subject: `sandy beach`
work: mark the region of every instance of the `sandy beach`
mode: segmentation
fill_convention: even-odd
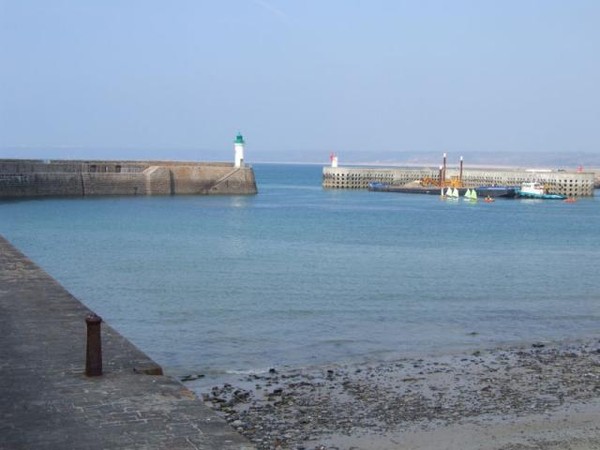
[[[377,364],[332,366],[299,370],[282,370],[273,367],[268,373],[240,376],[238,382],[214,387],[202,398],[236,429],[254,442],[259,449],[494,449],[500,450],[535,449],[600,449],[600,340],[596,337],[584,341],[552,343],[532,343],[526,346],[477,351],[467,354],[396,360]]]

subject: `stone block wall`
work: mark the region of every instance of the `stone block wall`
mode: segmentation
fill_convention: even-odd
[[[169,168],[162,166],[151,166],[144,171],[142,175],[143,175],[145,183],[145,190],[143,193],[147,195],[169,195],[174,194],[172,187],[172,175]]]
[[[142,195],[146,193],[145,178],[141,173],[126,173],[122,174],[110,173],[93,173],[85,172],[80,174],[83,185],[83,189],[82,196],[113,195]],[[57,174],[58,178],[63,174]]]
[[[173,190],[179,194],[207,194],[209,190],[216,182],[220,177],[233,170],[233,166],[226,167],[216,166],[218,167],[182,165],[183,166],[172,167],[171,172],[173,176]]]
[[[231,192],[236,192],[248,188],[252,189],[257,193],[256,183],[253,170],[247,167],[242,167],[221,177],[210,189],[210,194],[227,194]]]
[[[221,194],[234,195],[257,194],[257,189],[253,169],[249,166],[238,168],[229,163],[206,163],[159,161],[136,162],[120,161],[42,161],[20,160],[0,160],[0,198],[11,198],[57,196],[143,195],[177,195],[181,194],[196,195]]]
[[[39,173],[27,172],[25,173],[0,173],[0,196],[9,197],[30,197],[45,196],[50,189],[54,195],[63,196],[82,195],[82,182],[80,174],[72,173],[62,174],[58,175],[53,173]]]

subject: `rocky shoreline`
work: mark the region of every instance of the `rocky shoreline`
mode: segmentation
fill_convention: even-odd
[[[571,408],[578,411],[586,405],[592,417],[600,414],[600,340],[595,338],[572,343],[535,343],[529,346],[479,351],[469,354],[399,360],[377,364],[332,366],[308,370],[280,370],[273,368],[267,373],[239,377],[239,383],[216,386],[202,395],[203,400],[260,449],[296,449],[429,448],[415,444],[411,447],[400,444],[408,433],[427,433],[453,426],[457,436],[464,434],[460,427],[466,424],[480,428],[480,434],[498,424],[519,424],[537,416],[542,424],[560,416],[563,427],[568,427]],[[586,425],[585,430],[576,435],[563,434],[557,447],[548,444],[557,436],[528,436],[528,428],[518,432],[519,436],[505,436],[494,443],[480,443],[472,448],[534,449],[538,448],[600,448],[600,418],[594,426]],[[565,446],[566,441],[583,442],[583,447]],[[457,444],[440,448],[461,448],[465,445]]]

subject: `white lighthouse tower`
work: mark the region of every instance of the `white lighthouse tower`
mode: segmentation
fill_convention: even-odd
[[[338,156],[334,153],[332,152],[330,155],[331,167],[333,168],[337,168],[338,166]]]
[[[243,137],[239,131],[234,142],[234,167],[238,168],[244,166],[244,146],[245,142]]]

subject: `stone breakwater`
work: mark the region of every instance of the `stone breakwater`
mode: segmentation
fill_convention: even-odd
[[[463,171],[462,178],[465,187],[472,187],[498,185],[520,186],[523,182],[539,182],[546,186],[549,192],[572,197],[578,197],[593,196],[596,180],[596,174],[592,171],[583,172],[555,170],[492,169],[470,168]],[[438,182],[440,178],[439,169],[396,167],[392,168],[374,167],[323,167],[323,173],[322,186],[327,189],[367,189],[370,182],[380,182],[396,186],[402,186],[417,181],[426,180]],[[460,171],[455,168],[447,168],[446,181],[456,180],[460,179]]]
[[[216,194],[235,195],[249,195],[258,193],[253,169],[249,166],[235,167],[229,163],[214,163],[159,161],[62,161],[14,160],[0,160],[0,198],[15,198],[65,196],[140,195],[208,195]]]
[[[477,351],[470,354],[401,360],[373,365],[333,366],[308,370],[271,370],[268,374],[241,377],[238,382],[215,387],[203,394],[204,401],[261,449],[432,449],[600,449],[600,340],[596,338],[585,342],[569,343],[534,343],[528,347]]]

